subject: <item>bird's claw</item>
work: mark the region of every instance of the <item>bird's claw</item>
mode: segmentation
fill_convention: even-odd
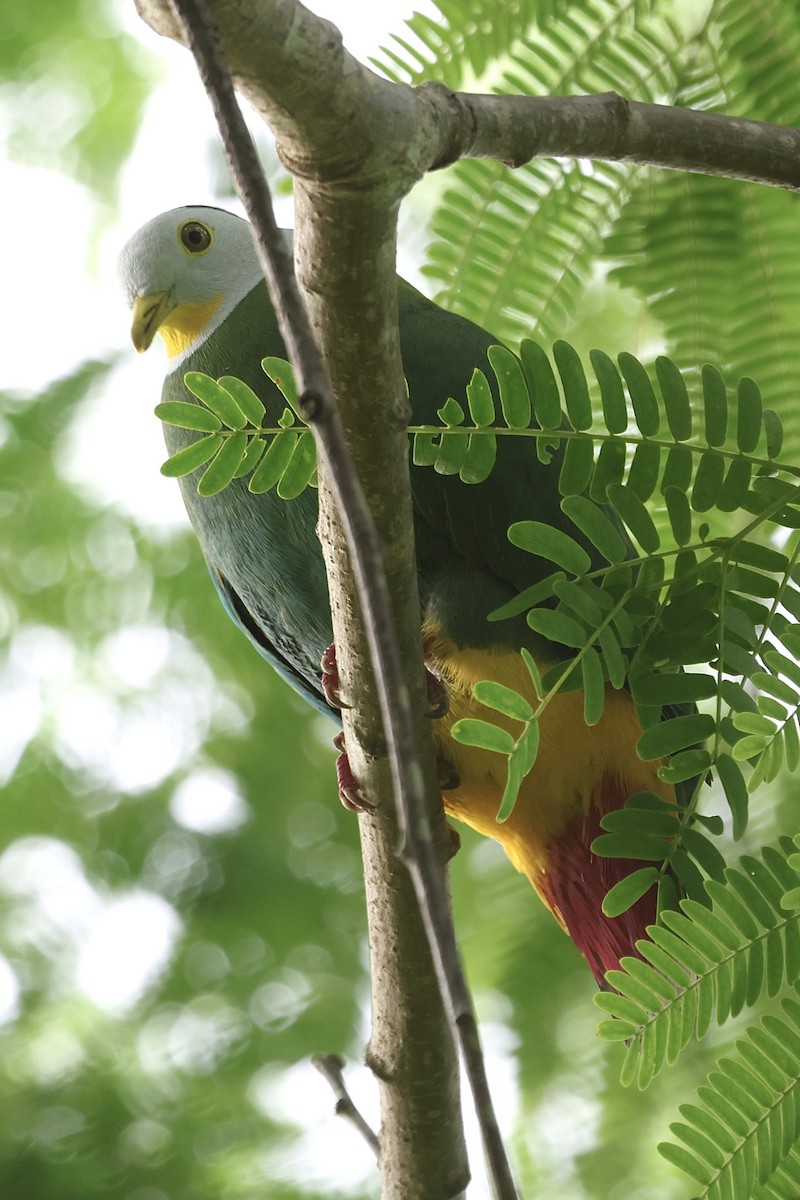
[[[321,688],[326,701],[333,709],[342,710],[351,707],[343,701],[341,693],[341,684],[338,667],[335,644],[331,643],[325,650],[320,660],[321,674]],[[440,719],[446,715],[449,709],[449,691],[446,682],[425,662],[427,700],[428,706],[425,714],[431,719]]]
[[[333,739],[333,744],[339,752],[335,765],[339,797],[342,804],[347,810],[356,813],[373,812],[376,807],[365,799],[351,769],[348,756],[345,748],[344,731],[340,731]]]
[[[461,781],[458,772],[453,764],[441,754],[437,754],[436,763],[438,785],[441,791],[448,791],[457,789],[460,785]]]
[[[331,643],[325,650],[320,660],[321,672],[321,687],[327,703],[334,709],[341,710],[350,707],[342,700],[340,688],[341,684],[338,667],[335,644]]]
[[[334,739],[334,745],[339,752],[336,762],[336,770],[339,798],[346,809],[357,813],[374,811],[374,806],[365,799],[351,769],[344,742],[344,732],[340,731]],[[321,672],[321,687],[327,703],[333,708],[339,710],[350,707],[342,701],[335,643],[326,648],[320,660]],[[428,702],[427,716],[432,719],[439,719],[446,715],[449,708],[449,692],[446,682],[425,662],[427,698]],[[443,758],[437,762],[440,789],[451,790],[459,786],[459,778],[452,765]]]
[[[447,715],[449,708],[449,690],[445,681],[429,667],[426,662],[425,667],[428,708],[426,714],[429,719],[440,719]]]
[[[446,822],[445,826],[446,832],[446,837],[444,849],[445,861],[448,862],[452,860],[460,850],[461,844],[461,837],[459,833],[453,826]]]
[[[447,715],[449,708],[449,688],[434,662],[432,654],[434,647],[434,639],[429,636],[423,639],[423,651],[428,705],[427,716],[431,719],[440,719]]]

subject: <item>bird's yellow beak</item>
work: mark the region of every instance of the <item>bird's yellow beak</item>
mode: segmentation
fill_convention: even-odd
[[[135,349],[140,353],[146,351],[151,344],[155,335],[163,321],[174,306],[170,301],[168,292],[164,291],[144,296],[138,296],[134,302],[132,309],[133,316],[131,328],[131,336]]]

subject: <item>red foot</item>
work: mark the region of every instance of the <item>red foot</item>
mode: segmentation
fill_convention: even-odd
[[[340,752],[336,761],[336,768],[339,796],[344,808],[354,812],[374,811],[374,806],[366,801],[352,772],[344,745],[344,733],[340,732],[334,739],[334,745]],[[321,657],[321,687],[327,703],[333,708],[340,709],[350,707],[342,701],[335,644],[330,644]],[[425,664],[428,706],[427,715],[433,719],[441,718],[447,713],[449,705],[449,695],[446,683]],[[442,760],[439,765],[440,785],[444,791],[458,786],[458,777],[450,764]]]
[[[431,719],[441,719],[446,715],[449,709],[449,690],[444,680],[430,669],[426,663],[425,668],[428,706],[426,715]]]
[[[330,644],[324,652],[321,659],[321,687],[327,703],[333,708],[340,710],[350,707],[341,699],[341,685],[338,668],[335,644]],[[449,691],[443,679],[430,668],[426,661],[425,666],[428,707],[427,714],[430,719],[439,719],[445,716],[449,707]]]
[[[331,643],[323,653],[320,664],[321,668],[321,687],[327,703],[333,708],[339,710],[349,707],[342,700],[340,690],[340,680],[337,661],[335,644]]]
[[[432,640],[430,637],[423,640],[423,649],[427,691],[428,707],[427,716],[432,719],[439,719],[445,716],[449,709],[449,689],[445,681],[431,662],[430,653]]]
[[[333,740],[334,747],[340,751],[335,764],[340,801],[347,810],[355,813],[370,812],[374,811],[374,806],[365,800],[358,784],[353,775],[344,745],[344,731],[340,731]]]

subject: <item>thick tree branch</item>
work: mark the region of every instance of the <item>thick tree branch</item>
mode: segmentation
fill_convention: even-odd
[[[385,80],[353,58],[343,47],[339,31],[294,0],[217,0],[214,9],[220,24],[223,49],[237,86],[272,128],[285,163],[295,176],[342,186],[376,186],[401,196],[425,171],[465,157],[490,157],[517,167],[535,156],[578,157],[624,161],[752,181],[795,190],[800,189],[800,130],[713,113],[624,100],[619,95],[523,97],[455,93],[436,83],[414,89]],[[164,0],[136,0],[140,12],[156,30],[181,39]]]

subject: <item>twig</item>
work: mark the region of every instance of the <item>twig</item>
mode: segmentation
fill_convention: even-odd
[[[345,1085],[343,1074],[345,1064],[342,1058],[336,1054],[312,1056],[312,1063],[328,1082],[336,1098],[335,1110],[337,1114],[352,1122],[372,1151],[379,1163],[380,1159],[380,1143],[378,1137],[356,1107]]]
[[[479,1118],[489,1174],[497,1200],[517,1200],[517,1193],[490,1094],[475,1015],[459,954],[441,864],[428,830],[423,771],[414,733],[410,700],[405,683],[380,543],[371,514],[360,485],[324,364],[317,351],[287,252],[275,221],[268,186],[240,111],[206,0],[169,0],[211,101],[237,190],[253,226],[258,255],[269,286],[278,322],[302,392],[302,414],[312,427],[319,447],[331,467],[332,484],[352,563],[380,701],[402,841],[399,853],[412,877],[442,993],[465,1064]]]

